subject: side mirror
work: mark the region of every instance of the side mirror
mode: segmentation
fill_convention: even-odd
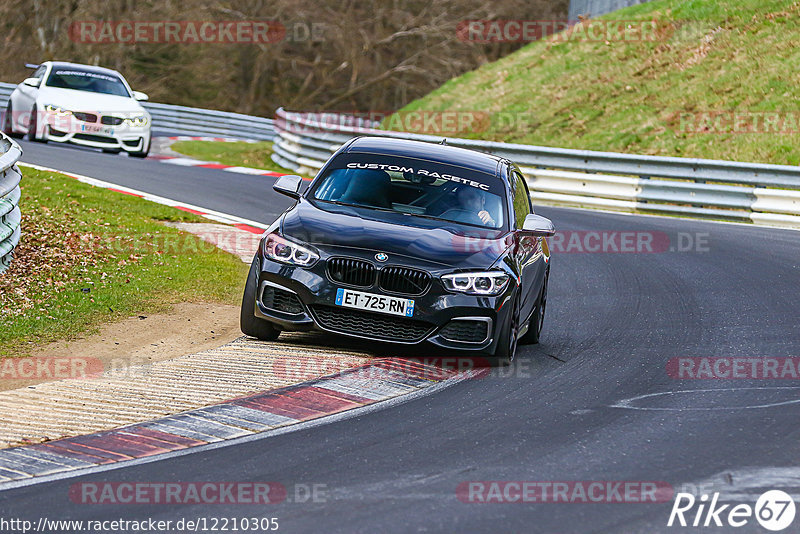
[[[300,199],[300,189],[302,182],[302,177],[295,175],[286,175],[281,177],[274,183],[273,188],[276,192],[280,193],[295,199]]]
[[[524,221],[522,231],[531,235],[545,237],[553,236],[555,233],[555,229],[551,220],[541,216],[533,214],[528,214]]]
[[[31,77],[24,79],[23,84],[33,87],[39,87],[41,80],[42,79]]]
[[[149,100],[149,96],[145,93],[138,91],[133,91],[133,95],[135,100],[140,101],[145,101]]]

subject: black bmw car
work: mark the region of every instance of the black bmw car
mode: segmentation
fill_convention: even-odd
[[[550,254],[545,237],[555,233],[550,220],[534,214],[525,180],[515,163],[488,154],[437,144],[365,136],[348,141],[331,157],[302,194],[300,176],[284,176],[275,183],[274,189],[297,200],[266,231],[248,274],[241,311],[241,329],[245,334],[264,340],[275,340],[282,330],[316,330],[360,338],[410,345],[428,344],[493,358],[503,365],[513,360],[518,342],[538,342],[546,309]]]

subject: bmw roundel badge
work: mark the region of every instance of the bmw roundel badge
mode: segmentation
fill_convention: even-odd
[[[379,253],[375,255],[375,259],[380,262],[386,262],[388,259],[388,255],[384,253]]]

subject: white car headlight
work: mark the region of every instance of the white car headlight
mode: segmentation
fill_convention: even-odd
[[[319,259],[319,254],[310,248],[299,244],[273,233],[268,235],[264,242],[264,253],[270,259],[282,263],[304,267],[308,267],[316,263]]]
[[[495,296],[501,293],[506,287],[510,279],[509,275],[503,272],[497,271],[488,271],[486,272],[473,272],[450,274],[441,277],[443,283],[446,289],[450,291],[463,293],[472,295],[491,296]]]
[[[125,123],[131,126],[138,127],[145,126],[148,122],[148,117],[143,114],[139,115],[135,115],[124,119]]]
[[[64,109],[62,107],[50,104],[45,105],[45,110],[49,113],[54,114],[57,116],[64,116],[71,115],[72,111]]]

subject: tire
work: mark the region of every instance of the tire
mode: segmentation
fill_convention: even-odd
[[[12,138],[22,138],[23,134],[18,133],[13,130],[12,123],[13,112],[12,107],[10,99],[5,112],[2,130],[6,135]]]
[[[497,367],[510,365],[514,360],[518,343],[519,317],[519,299],[516,299],[513,307],[513,311],[507,323],[500,333],[500,339],[496,348],[495,352],[489,360],[492,366]]]
[[[32,108],[28,129],[28,137],[29,141],[37,142],[42,143],[47,143],[47,138],[39,138],[36,136],[36,132],[38,129],[38,114],[36,106]]]
[[[150,148],[150,143],[149,141],[146,147],[145,146],[143,151],[137,152],[128,152],[128,153],[130,157],[139,158],[145,158],[148,156]]]
[[[546,311],[547,295],[547,290],[549,278],[549,273],[546,273],[542,289],[537,301],[535,310],[530,319],[528,332],[520,339],[520,344],[538,344],[542,330]]]
[[[257,255],[253,260],[248,276],[243,296],[240,317],[240,326],[241,330],[245,335],[265,341],[275,341],[281,332],[269,322],[254,316],[254,310],[256,299],[259,267]]]

